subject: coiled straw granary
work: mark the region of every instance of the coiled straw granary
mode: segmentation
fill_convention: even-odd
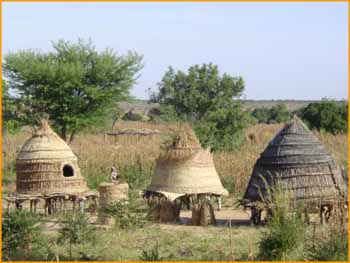
[[[46,212],[49,214],[60,208],[69,200],[81,204],[87,198],[95,199],[96,195],[94,192],[90,192],[83,177],[81,176],[77,158],[65,141],[60,138],[50,127],[47,120],[43,119],[31,138],[24,144],[19,153],[16,160],[16,193],[10,194],[7,198],[8,201],[16,204],[17,208],[21,207],[21,203],[28,200],[31,202],[30,207],[36,211],[36,205],[41,199],[45,199],[45,204]]]
[[[149,204],[154,205],[151,212],[157,220],[164,222],[179,220],[179,214],[182,207],[192,208],[192,223],[196,225],[200,224],[205,225],[209,223],[215,223],[215,219],[212,204],[212,199],[220,198],[223,195],[229,194],[223,187],[215,168],[212,156],[209,149],[204,150],[192,130],[188,127],[180,133],[166,150],[157,160],[154,175],[150,184],[145,191],[145,196],[148,200]]]
[[[328,211],[325,220],[329,218],[333,203],[340,200],[344,200],[347,192],[347,186],[335,161],[322,144],[312,133],[299,118],[295,116],[291,121],[284,126],[269,144],[255,164],[247,189],[241,202],[244,206],[252,209],[252,219],[254,223],[260,223],[261,211],[255,204],[270,199],[271,190],[277,187],[283,191],[288,192],[294,201],[302,201],[309,209],[320,208],[321,221],[324,221],[325,211]]]

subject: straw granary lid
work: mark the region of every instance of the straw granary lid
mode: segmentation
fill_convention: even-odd
[[[150,185],[148,186],[147,191],[150,191],[162,193],[170,199],[174,199],[181,195],[196,194],[207,194],[226,195],[229,193],[223,187],[214,165],[213,159],[209,149],[206,150],[202,149],[198,140],[194,133],[190,128],[181,132],[175,139],[172,145],[167,149],[166,153],[160,156],[157,161],[155,172]]]
[[[291,122],[287,123],[273,139],[261,155],[258,164],[262,166],[285,165],[289,166],[294,165],[325,163],[327,163],[334,160],[327,151],[324,146],[312,133],[307,127],[298,117],[294,116]]]
[[[21,150],[18,155],[17,161],[36,160],[41,159],[39,160],[62,159],[77,160],[77,158],[72,151],[65,141],[60,138],[51,128],[48,123],[48,120],[42,119],[39,126],[35,131],[32,137],[22,146]]]
[[[159,157],[157,161],[160,163],[170,163],[182,162],[192,157],[194,154],[202,149],[199,141],[192,129],[186,126],[178,133],[178,134],[174,139],[171,145],[168,146],[164,154]]]

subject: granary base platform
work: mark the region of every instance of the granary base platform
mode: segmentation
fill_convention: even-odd
[[[7,209],[11,209],[12,207],[16,209],[24,209],[24,203],[29,201],[29,210],[32,212],[38,212],[38,206],[41,201],[43,201],[44,214],[49,215],[60,212],[66,213],[69,209],[74,211],[79,209],[82,213],[87,210],[90,212],[95,212],[97,209],[97,200],[99,196],[98,192],[94,191],[87,191],[82,193],[71,193],[61,192],[46,194],[45,193],[31,194],[11,193],[4,199],[7,203]],[[91,204],[89,208],[85,208],[87,203]]]

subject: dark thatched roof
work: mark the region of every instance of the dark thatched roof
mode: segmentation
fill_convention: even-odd
[[[283,129],[279,132],[269,144],[255,164],[247,189],[243,198],[243,203],[248,203],[261,200],[261,196],[267,197],[269,187],[273,188],[277,183],[284,190],[288,190],[295,199],[314,200],[312,201],[321,200],[327,201],[346,196],[346,184],[342,178],[341,173],[334,160],[322,144],[298,117],[294,117],[291,122],[285,125]]]

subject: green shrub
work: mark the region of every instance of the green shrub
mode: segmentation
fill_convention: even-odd
[[[61,243],[67,242],[70,244],[80,244],[89,241],[93,241],[95,238],[95,227],[90,224],[88,216],[82,213],[76,212],[77,213],[72,213],[65,215],[60,224],[61,228],[59,232],[58,242]]]
[[[143,251],[142,249],[142,255],[141,253],[140,260],[143,261],[162,261],[163,259],[160,255],[158,250],[158,246],[156,244],[156,246],[149,250],[144,249]]]
[[[289,260],[296,260],[299,258],[292,258],[295,256],[303,256],[299,253],[303,248],[301,247],[304,241],[305,229],[304,224],[301,219],[293,215],[285,215],[279,214],[272,217],[268,223],[268,232],[264,234],[259,246],[259,255],[258,257],[262,260],[276,260],[280,261]]]
[[[300,111],[300,114],[303,120],[307,123],[310,128],[315,128],[319,130],[323,130],[334,134],[339,133],[347,133],[347,109],[348,105],[345,103],[338,104],[334,101],[327,100],[323,100],[322,102],[311,103]]]
[[[252,111],[251,115],[256,119],[257,119],[258,123],[269,123],[267,124],[274,123],[283,123],[288,121],[291,117],[292,113],[288,111],[287,107],[286,105],[281,103],[270,108],[257,108]]]
[[[249,122],[249,117],[247,113],[233,108],[223,108],[213,112],[209,112],[202,120],[198,122],[194,125],[194,129],[201,143],[205,147],[211,147],[212,151],[231,150],[236,149],[240,147],[244,141],[244,136],[243,129],[248,126]],[[241,107],[237,106],[239,108]]]
[[[268,219],[267,226],[267,230],[263,235],[259,245],[259,251],[258,258],[261,260],[269,260],[267,261],[275,260],[279,261],[294,260],[300,260],[305,257],[304,250],[306,231],[306,225],[302,219],[303,205],[301,204],[296,204],[292,202],[291,196],[290,196],[277,188],[275,189],[271,189],[270,200],[268,200],[272,214]]]
[[[143,227],[147,224],[147,217],[146,219],[147,212],[147,208],[142,206],[137,199],[137,193],[130,192],[128,201],[121,201],[115,202],[102,209],[104,210],[103,212],[111,216],[115,219],[115,224],[117,228],[122,229],[133,229]]]
[[[130,111],[123,115],[122,120],[129,121],[140,121],[144,120],[144,116],[140,114],[134,112],[130,110]]]
[[[100,171],[98,172],[95,170],[90,170],[92,171],[87,171],[85,175],[84,176],[87,182],[88,187],[91,189],[98,190],[100,184],[104,182],[108,182],[109,180],[108,174],[104,171]]]
[[[122,180],[128,183],[131,189],[143,189],[150,181],[153,170],[153,166],[147,166],[143,165],[141,160],[136,162],[136,164],[127,164],[121,167],[118,171]],[[98,189],[100,184],[104,182],[108,182],[109,180],[108,171],[100,167],[92,170],[87,170],[84,176],[90,189]]]
[[[181,121],[181,119],[176,112],[173,106],[169,105],[160,105],[160,106],[156,108],[152,108],[149,112],[148,115],[150,119],[150,121],[158,123],[165,122],[177,122]]]
[[[236,187],[236,181],[234,177],[232,176],[225,176],[221,178],[221,183],[222,181],[223,186],[229,193],[233,193],[237,194]],[[243,192],[243,189],[242,190]]]
[[[2,223],[2,250],[3,260],[18,260],[25,259],[40,249],[43,239],[41,233],[41,227],[38,215],[21,210],[17,210],[13,212],[4,213]]]
[[[127,165],[121,168],[120,173],[122,180],[126,181],[129,185],[130,189],[142,189],[146,187],[150,180],[152,175],[153,169],[153,167],[144,167],[141,160],[138,160],[136,164],[134,165]]]
[[[311,261],[348,261],[348,237],[347,232],[344,227],[342,230],[338,226],[338,229],[331,229],[325,234],[321,235],[314,240],[313,239],[313,244],[309,250],[310,251],[310,255],[308,259]]]
[[[77,213],[72,213],[65,215],[60,224],[62,226],[59,230],[59,235],[57,241],[59,244],[68,243],[69,248],[68,250],[69,254],[67,259],[80,259],[80,257],[73,256],[73,246],[79,244],[79,245],[90,242],[94,242],[96,240],[96,236],[95,227],[90,224],[88,216],[82,213],[76,212]]]

